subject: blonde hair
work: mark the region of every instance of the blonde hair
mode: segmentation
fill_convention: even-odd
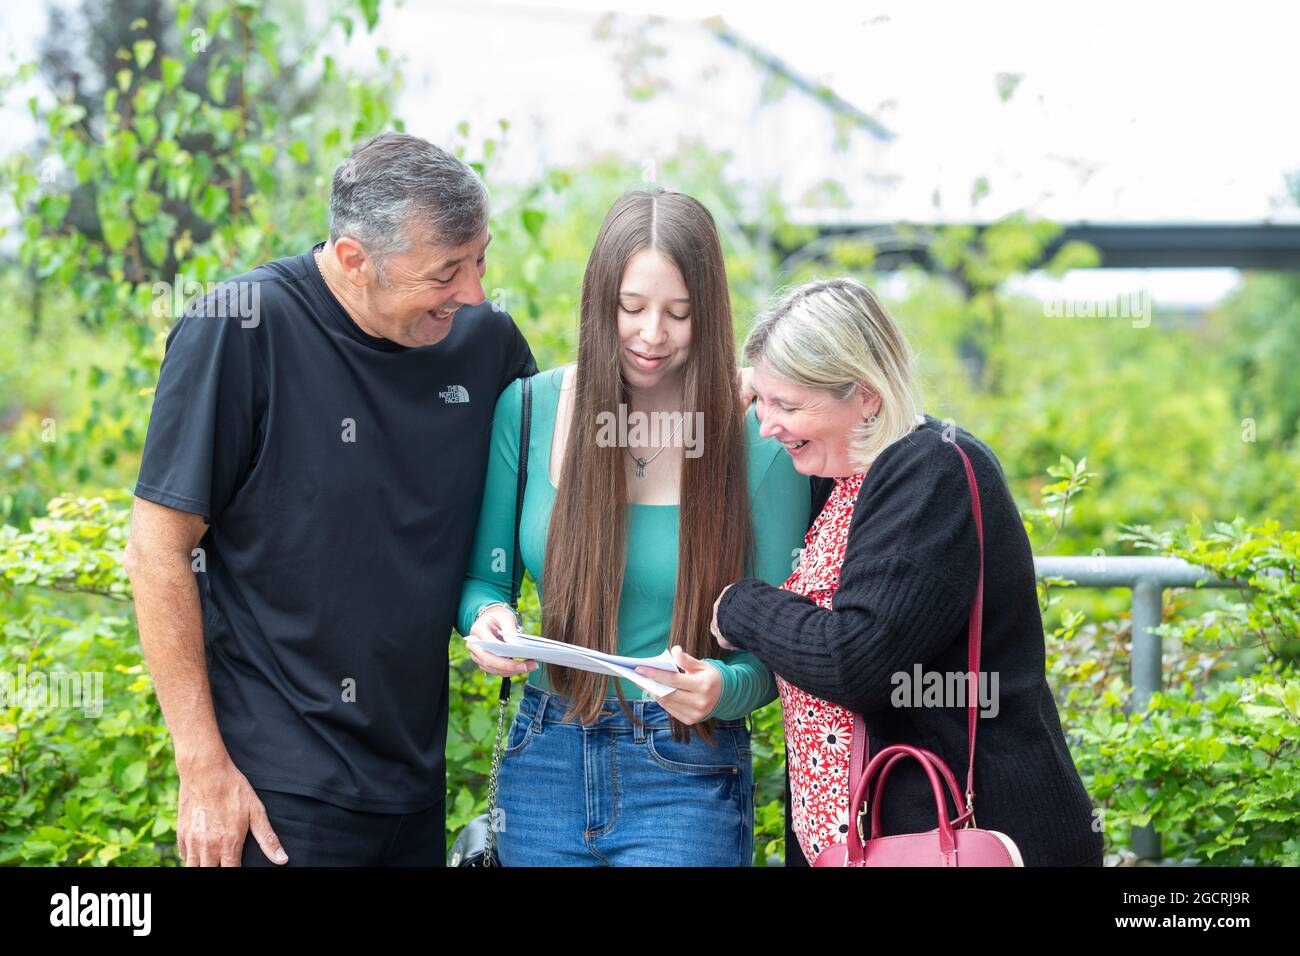
[[[913,354],[903,334],[870,290],[862,283],[850,277],[810,282],[785,292],[758,318],[746,339],[742,353],[750,365],[760,362],[774,375],[799,386],[829,391],[842,400],[852,396],[860,384],[882,397],[877,413],[854,430],[850,440],[850,455],[859,471],[865,471],[884,449],[913,429],[922,405],[920,387],[915,376]]]

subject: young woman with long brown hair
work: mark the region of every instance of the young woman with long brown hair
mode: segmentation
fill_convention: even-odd
[[[811,497],[809,480],[796,472],[778,442],[760,437],[758,419],[739,405],[731,308],[720,241],[712,216],[687,195],[655,189],[627,192],[609,210],[588,262],[583,284],[578,363],[534,376],[527,484],[520,527],[522,561],[538,583],[545,637],[626,656],[649,657],[671,648],[682,673],[646,672],[676,689],[655,700],[629,682],[573,669],[512,660],[473,649],[473,660],[489,674],[530,676],[502,758],[498,791],[504,826],[497,839],[502,864],[514,865],[751,865],[753,846],[753,784],[747,714],[776,698],[774,678],[751,654],[722,652],[709,630],[714,599],[727,585],[749,574],[777,585],[787,577],[808,525]],[[482,640],[517,628],[508,599],[520,441],[521,389],[517,381],[503,392],[497,404],[484,499],[460,608],[460,632]],[[637,425],[676,422],[672,435]]]

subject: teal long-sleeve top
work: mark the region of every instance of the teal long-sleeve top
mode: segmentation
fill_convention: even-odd
[[[483,500],[459,607],[458,630],[467,635],[479,610],[489,603],[509,601],[522,400],[521,382],[515,381],[502,392],[495,408]],[[677,572],[679,505],[629,504],[627,559],[619,606],[617,654],[638,657],[655,656],[669,647]],[[756,562],[751,575],[779,587],[795,566],[808,526],[811,505],[810,479],[798,473],[779,442],[760,437],[757,416],[752,407],[745,416],[748,439],[748,483]],[[547,531],[557,489],[550,482],[551,450],[564,367],[534,375],[526,486],[520,529],[520,546],[523,563],[545,595],[544,563]],[[777,692],[772,674],[751,653],[740,651],[706,662],[720,670],[723,681],[722,693],[709,718],[738,719],[774,700]],[[627,699],[642,699],[642,690],[623,678],[611,678],[608,696],[615,696],[616,681]],[[543,664],[528,677],[530,683],[545,691],[547,665]]]

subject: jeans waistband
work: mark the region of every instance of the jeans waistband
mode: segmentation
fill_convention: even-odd
[[[564,696],[540,689],[531,684],[526,684],[519,708],[520,713],[544,724],[567,722],[574,723],[573,719],[567,720],[570,701]],[[627,706],[637,720],[645,726],[660,728],[669,728],[671,718],[667,711],[658,703],[652,700],[626,698]],[[635,726],[622,709],[618,697],[605,697],[599,714],[594,723],[586,726],[592,729],[629,729]],[[745,721],[741,719],[729,720],[714,720],[714,726],[736,729],[745,729]]]

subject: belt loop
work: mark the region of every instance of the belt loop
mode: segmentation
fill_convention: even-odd
[[[634,731],[634,743],[642,743],[645,739],[644,712],[644,700],[632,700]]]
[[[532,728],[534,732],[542,732],[543,719],[547,704],[552,696],[550,692],[541,691],[541,698],[538,703],[536,711],[533,718]]]

